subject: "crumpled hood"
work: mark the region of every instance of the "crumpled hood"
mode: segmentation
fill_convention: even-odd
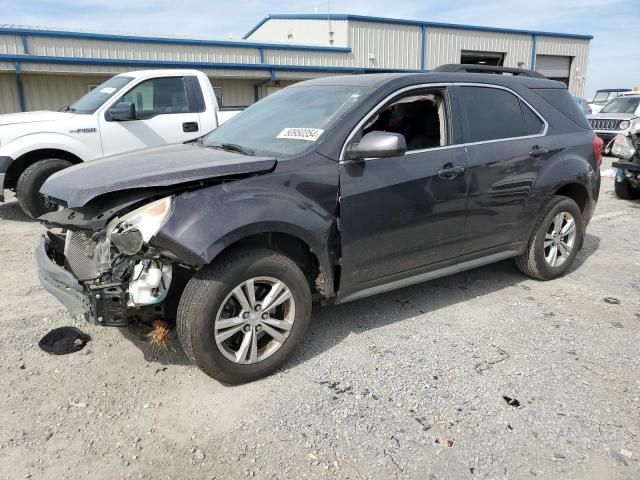
[[[639,116],[633,113],[630,114],[628,113],[597,113],[586,116],[590,120],[603,119],[626,120],[631,120]]]
[[[25,123],[41,122],[65,120],[75,117],[76,114],[64,112],[42,111],[35,111],[33,112],[29,112],[0,115],[0,126],[5,125],[9,125]]]
[[[146,149],[87,162],[61,171],[51,176],[44,184],[39,192],[66,203],[67,208],[80,208],[93,199],[107,193],[140,188],[163,187],[189,183],[216,178],[268,172],[275,167],[277,161],[273,158],[248,156],[205,147],[195,144],[174,144],[165,146]]]

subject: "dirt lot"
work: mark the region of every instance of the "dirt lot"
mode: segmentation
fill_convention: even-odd
[[[618,200],[612,195],[613,179],[604,177],[600,204],[574,268],[567,277],[546,284],[523,277],[510,261],[338,307],[315,308],[307,342],[286,369],[262,381],[234,388],[222,386],[188,364],[176,343],[155,351],[131,332],[94,327],[69,317],[63,307],[38,285],[33,252],[43,228],[24,217],[13,199],[0,207],[0,479],[35,478],[343,478],[451,478],[640,479],[640,263],[640,204]],[[37,342],[51,327],[77,325],[94,338],[82,352],[68,356],[52,357],[39,350]],[[433,443],[436,438],[454,442],[451,448]]]

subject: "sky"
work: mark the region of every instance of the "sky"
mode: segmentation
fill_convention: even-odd
[[[640,86],[640,58],[637,53],[640,46],[640,10],[637,0],[483,0],[444,1],[440,0],[404,0],[400,1],[378,0],[303,1],[283,0],[110,0],[101,2],[94,0],[0,0],[0,21],[4,24],[49,27],[60,29],[107,33],[177,36],[187,38],[238,39],[268,13],[345,13],[463,24],[594,35],[590,50],[585,97],[590,98],[596,89]]]

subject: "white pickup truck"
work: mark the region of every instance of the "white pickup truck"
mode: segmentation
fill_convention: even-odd
[[[130,72],[114,76],[59,112],[43,111],[0,115],[0,201],[4,201],[4,189],[15,190],[21,207],[27,215],[35,218],[49,211],[53,206],[38,192],[45,180],[54,173],[75,164],[148,147],[193,140],[208,133],[240,111],[240,109],[220,109],[208,77],[204,73],[194,70],[148,70]]]

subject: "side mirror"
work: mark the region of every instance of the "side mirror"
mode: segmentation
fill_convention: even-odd
[[[119,102],[109,110],[110,119],[113,121],[127,121],[136,119],[136,112],[135,105],[131,102]]]
[[[401,156],[405,154],[407,149],[405,139],[402,134],[378,131],[373,131],[364,135],[359,143],[354,143],[349,145],[346,150],[346,159],[355,160],[369,158],[380,158]]]

